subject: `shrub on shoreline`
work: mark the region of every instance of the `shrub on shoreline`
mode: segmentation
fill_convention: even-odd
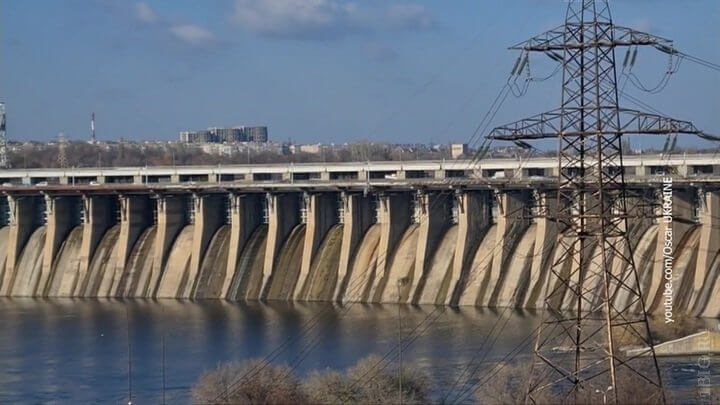
[[[398,391],[400,383],[398,379],[398,368],[394,365],[389,366],[379,356],[371,355],[360,360],[353,366],[344,372],[332,370],[312,372],[306,381],[301,382],[288,366],[280,365],[265,365],[259,360],[227,363],[219,366],[215,369],[204,373],[192,387],[192,402],[198,404],[356,404],[398,404]],[[422,404],[431,402],[430,379],[411,364],[403,367],[402,378],[402,403],[407,404]]]
[[[243,362],[232,362],[221,365],[214,370],[205,372],[192,387],[192,402],[198,404],[301,404],[307,402],[301,383],[287,366],[266,365],[259,360],[252,360]]]

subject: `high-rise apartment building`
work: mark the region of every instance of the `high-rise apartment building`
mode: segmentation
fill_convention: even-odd
[[[225,143],[254,142],[263,143],[268,142],[268,131],[266,126],[252,127],[239,126],[231,128],[211,127],[206,130],[194,131],[183,131],[179,133],[180,142],[187,143]]]

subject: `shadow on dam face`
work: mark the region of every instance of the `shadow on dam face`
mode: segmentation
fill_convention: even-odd
[[[50,217],[37,219],[33,204],[23,211],[27,217],[0,228],[0,295],[14,297],[101,297],[308,301],[431,304],[459,306],[542,308],[547,286],[556,287],[560,281],[551,266],[557,266],[558,274],[570,274],[571,263],[558,263],[560,238],[552,223],[540,218],[528,223],[516,210],[501,210],[490,192],[474,191],[455,197],[463,205],[435,204],[441,197],[396,193],[371,195],[338,193],[308,195],[285,193],[282,198],[258,194],[223,197],[167,196],[153,201],[144,196],[123,197],[122,201],[97,200],[92,211],[78,215],[61,211],[78,209],[76,203],[55,204]],[[675,213],[691,225],[676,226],[674,281],[678,310],[694,316],[719,317],[720,307],[710,298],[720,291],[720,202],[715,192],[707,192],[710,203],[697,219],[688,208]],[[661,312],[663,276],[661,225],[639,220],[631,224],[634,234],[630,241],[649,313]],[[629,296],[618,294],[612,298],[617,306],[629,305]],[[517,192],[507,204],[520,205],[527,203]],[[64,216],[75,219],[62,221],[52,216]]]

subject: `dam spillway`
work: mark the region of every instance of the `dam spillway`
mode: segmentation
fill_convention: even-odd
[[[505,188],[489,183],[474,186],[468,182],[456,187],[429,187],[423,182],[364,188],[297,185],[293,188],[233,189],[229,187],[144,187],[139,189],[75,187],[4,187],[0,228],[0,297],[105,297],[308,301],[433,304],[459,306],[541,308],[548,288],[563,290],[551,267],[570,275],[574,271],[572,260],[557,264],[560,236],[552,220],[528,214],[542,205],[552,206],[556,192],[545,183],[532,187],[507,180]],[[665,283],[663,248],[669,230],[674,240],[673,295],[677,310],[696,316],[720,317],[720,305],[714,298],[720,290],[720,191],[707,185],[688,182],[679,184],[673,195],[673,222],[638,217],[628,220],[631,247],[644,293],[644,305],[651,312],[662,313]],[[642,306],[619,294],[612,299],[617,306]],[[570,310],[575,303],[561,301]],[[586,266],[599,266],[591,261]]]

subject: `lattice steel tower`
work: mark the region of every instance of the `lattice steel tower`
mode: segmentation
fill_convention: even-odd
[[[688,122],[619,107],[615,58],[615,48],[648,45],[671,55],[676,54],[671,41],[627,28],[613,25],[608,0],[571,0],[568,5],[565,24],[512,47],[522,52],[521,59],[533,52],[540,52],[563,64],[562,104],[560,108],[494,129],[488,137],[527,146],[526,140],[558,138],[559,175],[556,208],[545,210],[545,214],[556,221],[561,235],[547,285],[545,308],[535,347],[535,358],[527,396],[527,402],[545,402],[548,391],[581,400],[601,389],[616,402],[631,387],[647,393],[658,402],[665,402],[661,376],[651,338],[643,294],[627,233],[629,208],[623,168],[622,137],[629,134],[704,134]],[[617,346],[631,343],[648,347],[643,353],[628,355]],[[619,305],[618,294],[629,298]]]
[[[67,139],[63,133],[59,133],[57,139],[58,151],[57,158],[58,168],[68,168],[67,147]]]
[[[5,168],[10,168],[10,164],[8,156],[7,146],[6,127],[6,117],[5,104],[0,101],[0,168],[7,169]]]

